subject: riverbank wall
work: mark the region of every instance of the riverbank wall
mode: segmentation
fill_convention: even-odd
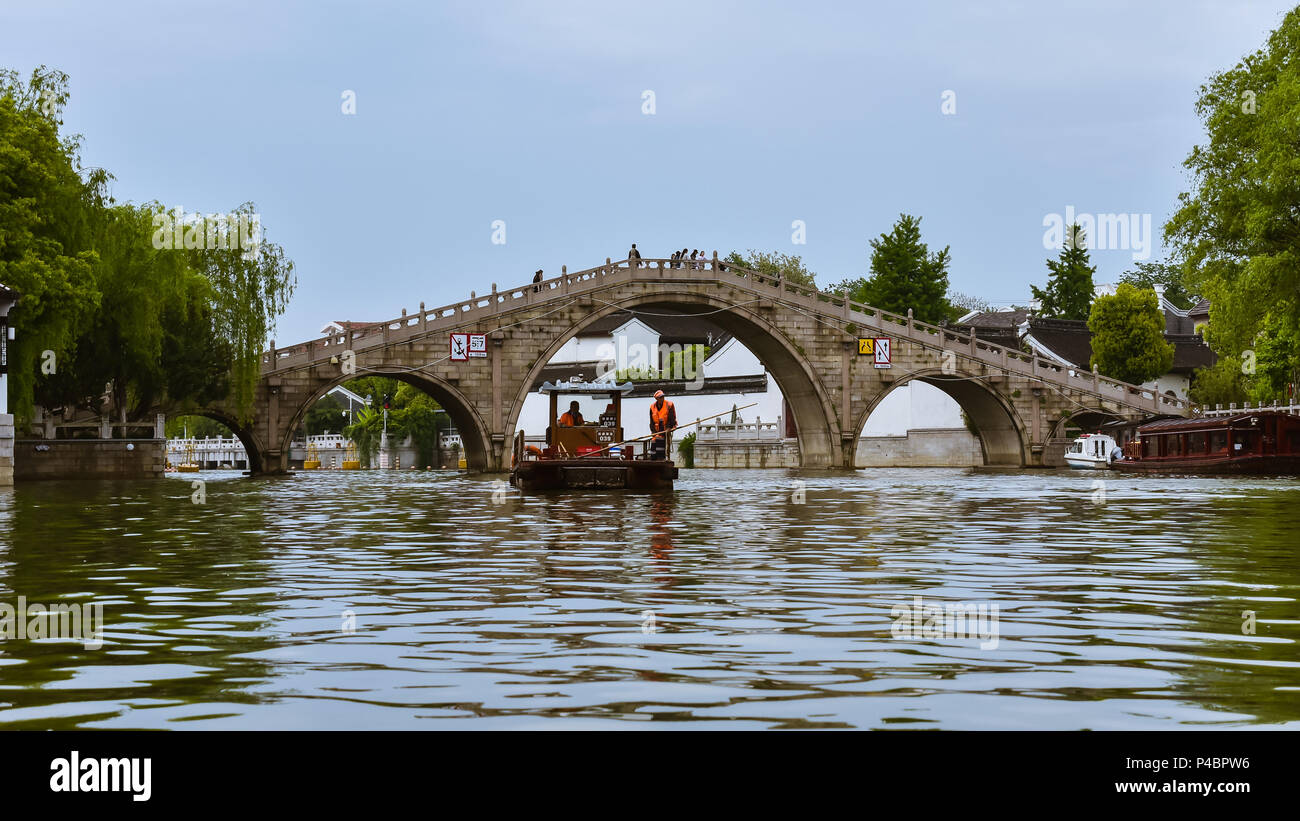
[[[14,477],[14,416],[10,414],[0,414],[0,487],[13,485]]]
[[[132,479],[159,478],[164,475],[166,448],[166,439],[21,439],[13,441],[13,481],[68,479]]]

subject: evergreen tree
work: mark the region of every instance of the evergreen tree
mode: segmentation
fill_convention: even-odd
[[[948,286],[949,246],[933,254],[921,240],[920,218],[901,213],[891,232],[871,241],[870,277],[844,281],[837,287],[846,291],[852,300],[901,315],[912,309],[914,318],[920,321],[935,324],[952,317],[954,310],[945,297]]]
[[[1086,239],[1080,226],[1076,224],[1070,226],[1069,234],[1058,260],[1046,260],[1051,273],[1046,287],[1042,289],[1031,285],[1032,296],[1040,303],[1039,313],[1043,317],[1076,320],[1088,320],[1094,289],[1093,278],[1096,268],[1089,265],[1089,257],[1086,246]]]

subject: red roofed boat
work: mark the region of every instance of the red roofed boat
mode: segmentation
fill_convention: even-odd
[[[612,490],[671,490],[679,469],[666,457],[671,451],[671,430],[667,435],[662,459],[644,440],[639,454],[632,442],[625,441],[622,414],[623,397],[634,389],[632,383],[552,383],[547,381],[539,391],[549,396],[549,417],[551,424],[546,431],[546,448],[527,445],[522,429],[516,436],[509,482],[524,491],[540,491],[566,489]],[[567,412],[560,416],[560,397],[570,402],[576,413]]]
[[[1277,411],[1256,410],[1220,417],[1162,419],[1138,426],[1135,440],[1123,445],[1124,459],[1114,460],[1112,469],[1135,471],[1265,474],[1300,474],[1300,417]]]

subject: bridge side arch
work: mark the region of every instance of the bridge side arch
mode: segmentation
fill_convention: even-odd
[[[491,439],[487,425],[472,404],[458,388],[439,378],[428,374],[401,368],[376,366],[358,368],[356,373],[322,381],[295,410],[280,434],[281,453],[288,454],[293,435],[311,408],[328,391],[345,382],[369,376],[391,378],[411,385],[432,397],[449,415],[464,443],[464,456],[469,471],[486,471],[491,469]]]
[[[916,372],[891,384],[871,399],[855,423],[855,436],[860,436],[869,418],[886,396],[895,389],[916,380],[940,389],[959,404],[976,430],[986,465],[1022,467],[1030,463],[1026,457],[1027,429],[1015,408],[1001,395],[983,380],[958,373],[949,375],[938,369],[929,369]]]
[[[174,414],[176,416],[201,416],[218,422],[227,427],[242,444],[247,455],[247,465],[250,475],[256,475],[266,471],[266,446],[250,426],[242,424],[233,415],[216,408],[206,407],[190,407]]]
[[[840,467],[842,458],[839,446],[839,427],[833,401],[818,375],[818,370],[803,352],[797,349],[775,325],[755,312],[715,297],[695,293],[659,290],[605,302],[585,318],[554,338],[542,351],[524,376],[505,423],[506,431],[515,430],[523,405],[542,369],[565,344],[587,326],[613,314],[640,310],[677,309],[686,315],[707,316],[708,320],[734,336],[761,361],[771,374],[789,405],[797,427],[802,466],[807,467]],[[628,425],[627,435],[640,435],[649,431],[639,431]]]

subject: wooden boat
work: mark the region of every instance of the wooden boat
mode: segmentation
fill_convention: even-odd
[[[1118,447],[1116,441],[1108,435],[1100,433],[1094,434],[1083,434],[1074,441],[1064,454],[1064,458],[1068,465],[1074,468],[1093,469],[1106,469],[1110,467],[1114,452]]]
[[[1124,446],[1124,458],[1112,462],[1112,468],[1121,470],[1207,473],[1300,474],[1300,417],[1280,412],[1259,410],[1221,417],[1163,419],[1139,425],[1135,439]]]
[[[547,381],[539,391],[549,396],[549,418],[552,424],[546,429],[546,448],[527,445],[524,432],[519,430],[514,443],[510,484],[526,491],[566,489],[613,490],[652,490],[671,489],[679,470],[667,456],[671,451],[671,432],[666,436],[662,452],[655,452],[646,441],[640,450],[625,442],[622,424],[622,397],[633,390],[633,384],[568,382],[555,384]],[[579,425],[562,425],[558,411],[561,398],[578,403],[583,419]],[[599,421],[585,421],[589,412]]]

